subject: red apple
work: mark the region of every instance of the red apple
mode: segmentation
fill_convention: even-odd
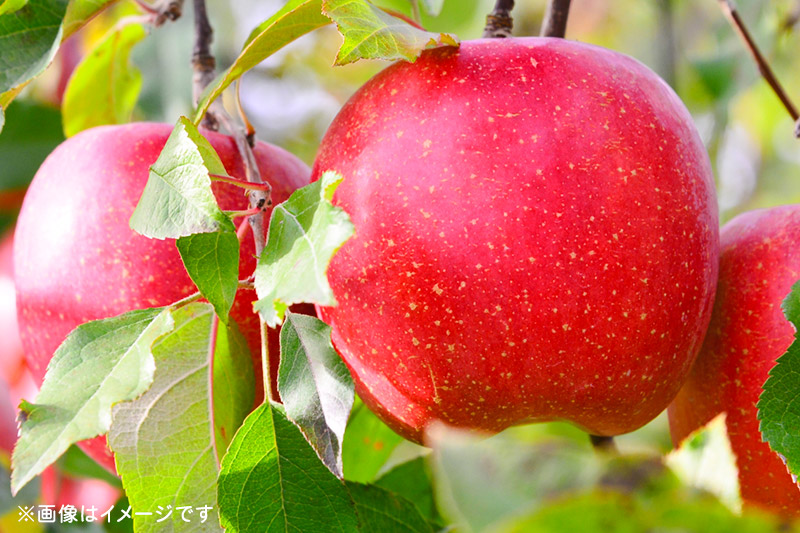
[[[396,63],[372,79],[345,105],[323,140],[312,177],[333,169],[345,177],[333,200],[350,214],[357,233],[333,259],[328,276],[339,306],[321,309],[322,317],[333,326],[333,343],[354,374],[359,395],[397,432],[418,442],[429,423],[439,420],[461,427],[497,431],[514,424],[557,419],[567,420],[595,435],[614,435],[639,428],[665,408],[680,388],[698,351],[709,320],[717,273],[719,222],[709,161],[689,114],[673,91],[651,71],[631,58],[601,48],[560,39],[516,38],[465,42],[460,47],[426,51],[416,63]]]
[[[172,130],[169,124],[136,123],[122,126],[99,127],[81,133],[61,144],[46,160],[37,173],[26,196],[17,225],[14,258],[20,331],[28,363],[37,379],[41,382],[48,362],[67,334],[81,323],[117,315],[133,309],[167,305],[197,290],[185,271],[173,240],[150,240],[129,229],[129,219],[147,181],[149,166],[154,163]],[[273,185],[272,199],[276,203],[283,201],[297,188],[309,183],[309,169],[300,160],[282,149],[259,142],[255,152],[261,174]],[[253,353],[255,370],[260,384],[260,338],[257,317],[252,310],[255,291],[240,291],[231,313],[247,338]],[[244,179],[244,171],[234,142],[231,138],[212,132],[204,132],[231,176]],[[240,210],[248,208],[242,188],[214,183],[214,189],[222,210]],[[252,234],[248,235],[241,248],[240,271],[245,278],[252,273],[256,264]],[[112,469],[113,463],[103,440],[94,439],[83,447],[90,455]]]
[[[13,232],[9,231],[0,238],[0,339],[4,339],[0,345],[0,371],[7,384],[12,386],[20,381],[25,370],[25,364],[23,349],[18,330],[15,295],[13,268]]]
[[[733,451],[736,456],[743,501],[788,515],[800,515],[800,492],[780,459],[761,438],[756,405],[770,370],[794,340],[794,329],[781,312],[781,303],[800,276],[800,204],[748,212],[738,216],[725,225],[721,232],[721,249],[719,282],[710,326],[702,348],[688,380],[669,409],[671,435],[675,445],[724,410]]]

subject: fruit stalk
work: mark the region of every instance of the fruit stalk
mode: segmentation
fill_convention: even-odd
[[[487,22],[483,34],[483,38],[504,38],[511,37],[513,26],[513,20],[510,14],[514,7],[514,0],[497,0],[495,7],[491,13],[487,17]]]
[[[590,441],[594,449],[599,453],[610,453],[614,454],[619,453],[613,436],[606,436],[590,435]]]
[[[567,24],[571,0],[551,0],[548,5],[541,29],[540,35],[544,37],[553,37],[564,38]]]
[[[800,138],[800,114],[790,98],[778,80],[769,64],[758,47],[740,16],[736,7],[732,0],[718,0],[721,8],[744,42],[748,50],[755,61],[762,76],[778,97],[791,117],[796,122],[795,131],[795,136]]]

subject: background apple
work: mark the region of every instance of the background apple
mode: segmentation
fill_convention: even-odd
[[[14,259],[20,331],[29,366],[39,382],[43,379],[47,363],[66,335],[81,323],[120,314],[133,309],[167,305],[195,291],[172,240],[152,240],[132,232],[128,221],[147,181],[149,166],[156,160],[173,127],[167,124],[136,123],[122,126],[93,128],[67,140],[50,155],[35,176],[24,202],[17,225]],[[254,150],[261,173],[273,186],[273,202],[280,202],[309,181],[309,168],[285,150],[260,142]],[[247,338],[253,352],[254,368],[260,380],[260,337],[257,317],[252,310],[255,291],[240,291],[231,313]],[[245,174],[233,139],[211,132],[205,132],[231,176],[242,178]],[[247,209],[247,200],[241,188],[216,183],[214,191],[223,210]],[[256,264],[252,236],[249,232],[241,248],[240,271],[244,278],[252,273]],[[113,463],[102,439],[84,444],[85,451],[113,470]]]
[[[460,49],[445,48],[426,52],[415,64],[394,64],[367,83],[343,108],[323,140],[312,176],[334,169],[345,177],[334,198],[352,217],[357,233],[334,258],[328,274],[339,306],[320,310],[333,327],[333,342],[356,378],[358,393],[393,429],[418,442],[426,425],[437,419],[456,426],[495,431],[524,421],[567,420],[596,435],[613,435],[638,429],[664,409],[678,391],[701,344],[710,314],[717,273],[718,223],[713,181],[706,152],[682,103],[663,81],[636,60],[604,49],[560,39],[517,38],[463,42]]]
[[[676,444],[724,410],[732,447],[737,459],[743,501],[786,514],[800,515],[800,492],[780,459],[761,438],[756,405],[770,370],[794,340],[794,328],[782,313],[781,303],[800,276],[800,204],[746,212],[725,225],[721,233],[720,277],[711,323],[701,351],[687,382],[669,408],[669,417],[672,440]]]

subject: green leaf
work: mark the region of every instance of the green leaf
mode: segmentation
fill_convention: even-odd
[[[319,180],[294,192],[288,200],[276,206],[272,213],[266,246],[259,259],[255,274],[255,286],[259,299],[254,306],[269,326],[274,327],[282,322],[286,310],[291,304],[307,302],[330,306],[336,303],[325,274],[329,263],[334,254],[353,233],[355,229],[343,209],[332,206],[331,197],[343,178],[335,172],[325,172]]]
[[[108,443],[115,453],[117,468],[134,511],[151,512],[158,507],[199,506],[212,506],[205,528],[219,531],[215,489],[218,473],[216,436],[220,431],[212,425],[218,421],[216,414],[212,421],[209,400],[209,350],[214,338],[212,306],[198,302],[174,311],[175,329],[152,346],[156,369],[153,384],[147,392],[135,401],[115,405]],[[231,371],[237,368],[251,368],[250,354],[245,340],[240,338],[232,342],[215,343],[215,377],[219,376],[218,366],[224,359],[225,373],[231,377],[238,377]],[[168,524],[156,522],[155,516],[133,516],[136,532],[157,531],[196,531],[199,523],[198,517],[188,523],[182,520],[180,513],[174,512]],[[235,410],[238,420],[230,420],[233,411],[226,412],[226,432],[230,435],[242,422],[252,404],[252,393],[224,398],[225,402],[236,402]],[[252,380],[240,379],[238,383],[228,383],[224,390],[254,386]],[[221,405],[223,398],[217,399],[221,391],[215,391],[214,405]],[[240,335],[229,330],[228,335]]]
[[[122,489],[122,485],[120,479],[98,464],[95,460],[91,458],[78,446],[72,445],[59,459],[56,464],[59,471],[72,477],[80,479],[97,479],[105,482],[112,486]]]
[[[359,533],[433,533],[433,528],[420,514],[417,508],[409,501],[380,487],[365,485],[353,482],[347,482],[347,488],[354,504],[359,521]]]
[[[213,380],[213,397],[216,453],[218,458],[223,458],[236,432],[253,408],[256,387],[252,367],[252,357],[247,341],[233,320],[227,327],[220,327],[217,334]]]
[[[800,473],[800,434],[796,431],[800,424],[800,395],[796,394],[800,387],[800,338],[797,333],[800,329],[800,282],[796,282],[784,300],[782,306],[784,315],[795,327],[795,339],[785,354],[780,357],[775,365],[770,371],[757,405],[762,437],[770,446],[786,463],[789,473],[796,478]]]
[[[742,505],[739,488],[738,468],[728,435],[724,413],[719,415],[703,427],[694,432],[681,442],[679,448],[670,452],[665,458],[665,464],[670,467],[687,486],[698,488],[715,495],[734,512],[740,512]]]
[[[345,479],[365,483],[372,482],[386,463],[392,453],[404,439],[387,426],[358,399],[352,413],[345,434],[343,445],[343,467]]]
[[[523,445],[505,432],[484,440],[468,433],[441,427],[430,433],[434,444],[434,470],[436,477],[437,502],[441,511],[467,531],[483,531],[491,525],[523,510],[538,507],[546,500],[580,489],[593,487],[600,478],[604,461],[587,446],[580,446],[568,440],[551,438]]]
[[[59,47],[62,35],[62,21],[66,12],[68,0],[30,0],[17,11],[0,15],[0,94],[13,90],[43,72],[53,59]]]
[[[211,189],[210,173],[224,175],[228,173],[211,145],[185,117],[181,117],[158,158],[151,168],[148,181],[137,206],[130,220],[130,227],[135,231],[152,239],[177,238],[193,234],[225,231],[236,232],[233,223],[219,208]]]
[[[261,532],[318,531],[350,533],[357,530],[358,522],[346,488],[321,462],[295,425],[288,420],[280,405],[261,404],[247,419],[236,435],[223,461],[218,486],[218,499],[222,525],[229,532],[257,531]]]
[[[441,12],[444,4],[444,0],[421,0],[421,3],[426,13],[431,16],[434,17],[438,16]]]
[[[156,339],[172,330],[174,324],[169,310],[150,309],[129,312],[118,317],[86,323],[73,330],[54,354],[35,404],[23,401],[21,433],[12,457],[12,489],[15,493],[29,481],[57,459],[74,443],[106,433],[111,425],[111,408],[115,403],[138,398],[152,383],[155,363],[150,348]]]
[[[136,103],[142,84],[141,74],[129,61],[132,48],[147,35],[140,24],[129,24],[114,31],[83,59],[71,76],[65,92],[62,107],[65,135],[69,137],[89,128],[102,125],[125,123],[129,121]]]
[[[27,187],[44,159],[64,140],[61,124],[61,117],[58,109],[26,101],[22,99],[13,103],[6,112],[6,123],[4,133],[0,137],[0,159],[4,168],[0,174],[0,191],[20,189]]]
[[[236,234],[231,232],[198,233],[177,240],[177,246],[187,272],[204,297],[213,305],[216,313],[224,323],[228,323],[228,316],[234,301],[238,287],[239,259],[239,242]]]
[[[321,13],[322,0],[291,0],[274,15],[262,23],[251,33],[239,55],[230,67],[213,81],[205,90],[201,96],[193,118],[195,125],[199,123],[211,103],[221,95],[223,91],[246,72],[271,55],[296,39],[318,28],[329,24],[330,20]]]
[[[345,40],[337,54],[336,65],[342,65],[354,62],[360,59],[374,59],[415,61],[424,50],[444,46],[459,46],[459,40],[455,35],[444,33],[432,33],[421,30],[396,17],[389,14],[365,0],[323,0],[323,12],[334,21]]]
[[[87,22],[101,11],[117,2],[119,0],[71,0],[67,9],[63,24],[64,28],[64,38],[69,37],[79,29],[84,26]]]
[[[326,466],[338,477],[342,477],[342,443],[348,418],[354,401],[354,384],[348,369],[333,347],[330,339],[331,327],[315,317],[288,313],[280,334],[281,353],[278,380],[278,389],[287,415],[300,429]]]
[[[440,520],[436,507],[431,475],[424,457],[418,457],[396,466],[375,481],[376,485],[406,499],[414,504],[422,517],[431,523]]]
[[[4,0],[0,5],[0,16],[17,11],[23,7],[28,3],[28,0]]]

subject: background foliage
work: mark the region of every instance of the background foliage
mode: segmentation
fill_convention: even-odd
[[[692,531],[767,530],[777,525],[771,517],[734,518],[722,503],[708,495],[687,497],[692,488],[667,471],[649,475],[647,486],[637,485],[635,473],[654,466],[649,458],[669,452],[671,448],[664,415],[639,431],[617,438],[621,451],[634,454],[627,465],[591,455],[584,433],[558,423],[512,429],[481,446],[451,435],[433,457],[418,459],[427,452],[393,435],[357,402],[342,447],[345,477],[353,483],[347,487],[359,507],[374,498],[361,483],[372,482],[413,502],[426,524],[456,523],[465,531],[548,531],[571,524],[589,530],[636,530],[675,523],[675,516],[692,516]],[[717,181],[722,222],[745,210],[800,201],[800,151],[792,134],[793,124],[760,76],[714,0],[574,0],[566,37],[603,46],[631,55],[654,69],[674,88],[690,110],[710,154]],[[174,123],[178,116],[191,113],[191,50],[194,35],[190,15],[152,31],[148,36],[113,31],[118,19],[135,11],[123,0],[67,40],[52,65],[7,108],[0,144],[0,230],[11,231],[20,195],[43,159],[77,123],[87,120],[86,112],[66,94],[63,105],[68,121],[62,122],[60,109],[68,74],[81,58],[102,43],[101,52],[132,66],[118,73],[120,97],[129,99],[130,84],[143,84],[138,102],[129,104],[132,119]],[[320,139],[336,112],[353,92],[386,64],[376,60],[331,68],[342,38],[330,25],[297,40],[246,74],[241,85],[242,102],[261,139],[283,146],[311,165]],[[740,0],[737,7],[792,97],[800,99],[800,31],[794,26],[800,13],[800,0]],[[210,1],[209,14],[216,30],[214,50],[221,68],[232,63],[257,21],[264,21],[284,4],[279,0]],[[439,17],[422,16],[429,31],[454,33],[464,40],[479,37],[494,0],[446,0]],[[522,0],[514,10],[515,35],[536,35],[544,13],[545,0]],[[407,0],[375,0],[378,5],[411,14]],[[275,433],[292,430],[280,416],[273,413]],[[617,480],[623,488],[609,495],[600,490]],[[105,121],[128,121],[128,117],[111,115]],[[435,494],[430,487],[429,477],[436,477]],[[529,477],[550,482],[541,487]],[[14,295],[0,291],[6,303]],[[530,493],[545,495],[532,501]],[[108,63],[107,74],[118,67]]]

